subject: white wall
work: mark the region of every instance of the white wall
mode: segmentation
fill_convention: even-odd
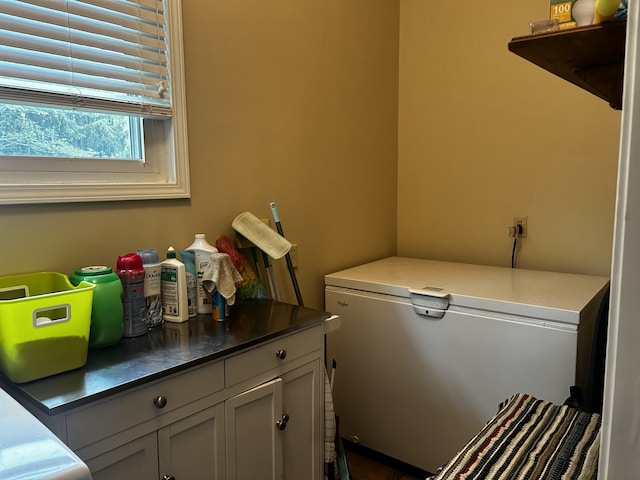
[[[636,479],[640,470],[640,352],[638,345],[640,338],[640,323],[637,318],[640,307],[640,229],[640,166],[637,161],[640,156],[640,126],[634,119],[640,111],[640,96],[637,90],[640,64],[640,53],[638,31],[640,12],[633,3],[629,12],[625,72],[625,82],[618,191],[612,276],[612,289],[603,417],[603,424],[599,478],[603,480]]]
[[[528,34],[529,21],[549,17],[548,1],[522,0],[491,5],[483,2],[458,3],[417,0],[400,0],[398,208],[398,251],[399,255],[505,266],[510,266],[512,242],[506,233],[513,216],[528,215],[529,236],[520,243],[519,267],[608,276],[610,271],[620,122],[621,112],[612,110],[606,102],[508,51],[507,44],[514,37]]]

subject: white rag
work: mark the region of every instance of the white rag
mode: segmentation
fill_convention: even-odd
[[[229,255],[225,253],[212,253],[210,261],[203,271],[202,284],[203,288],[209,293],[213,293],[216,288],[226,300],[228,305],[233,305],[235,302],[236,284],[244,280],[235,267]]]
[[[332,392],[329,377],[325,368],[324,375],[324,388],[325,424],[324,447],[324,459],[325,463],[330,464],[335,462],[337,456],[335,444],[336,438],[336,424]]]

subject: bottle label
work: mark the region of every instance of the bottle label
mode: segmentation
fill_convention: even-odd
[[[203,281],[203,275],[212,258],[212,253],[200,250],[196,250],[195,253],[195,260],[197,275],[197,297],[198,313],[205,314],[212,312],[212,298],[210,293],[204,288]]]
[[[145,277],[144,270],[136,271],[131,270],[129,271],[122,271],[118,272],[122,283],[123,288],[124,332],[123,336],[128,337],[133,337],[141,335],[147,332],[147,327],[145,313],[144,281]]]
[[[198,311],[197,298],[197,283],[196,276],[190,273],[186,273],[186,284],[188,303],[188,313],[189,317],[197,316]]]
[[[145,318],[148,328],[156,327],[162,324],[164,320],[162,314],[161,291],[161,275],[162,267],[159,263],[154,265],[145,265],[144,268],[145,273],[144,286],[145,310]]]
[[[145,297],[160,295],[161,291],[161,264],[156,264],[158,265],[144,266],[145,275],[144,282],[144,293]]]
[[[162,267],[161,276],[162,300],[162,310],[165,315],[179,316],[180,312],[180,308],[178,300],[178,268],[170,265],[166,265]]]

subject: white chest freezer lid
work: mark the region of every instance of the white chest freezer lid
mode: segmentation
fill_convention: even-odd
[[[325,276],[325,285],[348,288],[410,299],[410,291],[443,291],[448,295],[448,305],[472,308],[513,315],[523,315],[578,325],[584,310],[596,309],[609,282],[609,278],[603,277],[467,264],[400,257],[391,257],[337,272]]]
[[[2,428],[0,428],[0,443],[1,447],[0,462],[0,478],[7,480],[13,479],[20,480],[91,480],[91,474],[86,464],[49,430],[8,394],[0,388],[0,408],[2,412]]]

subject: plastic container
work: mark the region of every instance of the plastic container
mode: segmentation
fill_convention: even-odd
[[[172,246],[168,248],[166,260],[162,261],[161,274],[161,294],[164,320],[170,322],[182,322],[189,319],[186,283],[186,276],[185,265],[176,258],[176,253]]]
[[[137,254],[141,257],[145,273],[144,284],[144,297],[145,301],[144,308],[144,317],[148,328],[153,328],[162,325],[163,319],[161,297],[161,265],[157,251],[155,248],[143,250],[138,250]]]
[[[136,337],[147,333],[148,329],[145,317],[145,309],[144,286],[145,272],[143,266],[141,257],[135,253],[128,253],[118,257],[117,262],[116,271],[122,283],[123,291],[123,298],[122,296],[124,329],[123,337]]]
[[[182,250],[179,252],[181,261],[185,266],[186,284],[187,290],[188,312],[188,317],[194,317],[198,315],[197,304],[197,274],[194,262],[196,258],[192,252]]]
[[[205,234],[199,233],[195,235],[195,240],[186,250],[193,252],[195,257],[195,263],[197,279],[197,291],[198,313],[207,314],[211,314],[212,310],[211,296],[202,285],[202,279],[204,271],[211,259],[211,255],[218,252],[217,248],[209,244],[206,240]]]
[[[77,287],[72,285],[68,277],[64,274],[51,272],[42,272],[0,278],[0,369],[13,382],[22,383],[85,366],[87,357],[93,295],[95,284],[82,281]]]
[[[107,347],[118,343],[121,339],[124,331],[122,298],[123,288],[119,277],[108,266],[87,266],[76,269],[69,278],[73,285],[78,285],[83,281],[95,284],[91,314],[91,323],[89,341],[89,348],[96,349]]]

